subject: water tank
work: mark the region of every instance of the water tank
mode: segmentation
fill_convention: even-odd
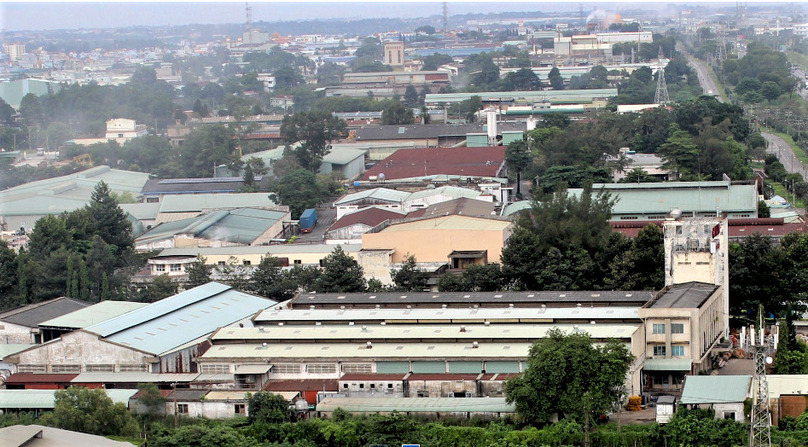
[[[495,140],[498,134],[497,123],[497,113],[494,108],[490,108],[486,110],[487,124],[487,135],[490,140]]]
[[[530,131],[534,130],[536,127],[537,122],[533,116],[530,116],[527,120],[526,130],[529,132]]]

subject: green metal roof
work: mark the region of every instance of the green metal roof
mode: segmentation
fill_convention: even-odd
[[[145,303],[126,301],[104,301],[99,303],[41,323],[40,326],[51,327],[80,329],[94,325],[142,307],[149,304]]]
[[[333,411],[340,408],[349,412],[361,412],[365,413],[398,411],[403,412],[454,412],[515,413],[515,405],[505,403],[505,398],[488,397],[482,398],[388,398],[380,397],[378,398],[326,398],[317,404],[317,411]]]
[[[332,148],[330,152],[323,157],[322,162],[325,163],[329,163],[333,165],[345,165],[355,160],[360,157],[364,157],[367,151],[362,149],[344,148]]]
[[[160,213],[185,212],[198,212],[209,209],[236,208],[265,208],[278,206],[270,199],[268,193],[235,193],[233,194],[198,194],[166,195],[161,200]]]
[[[37,345],[31,344],[0,344],[0,359],[17,353]]]
[[[0,389],[0,409],[53,409],[55,401],[55,392],[58,390],[38,390],[34,389],[18,390]],[[137,393],[138,389],[106,389],[104,390],[114,403],[123,403],[128,406],[129,399]]]
[[[366,200],[377,200],[389,202],[400,203],[409,197],[411,193],[385,188],[373,188],[346,195],[334,202],[334,206],[345,205],[350,205],[351,203]]]
[[[680,404],[698,404],[731,403],[743,402],[748,396],[750,391],[751,377],[748,375],[716,375],[702,376],[686,376]]]
[[[250,244],[289,213],[286,212],[246,208],[218,211],[192,218],[163,223],[140,236],[136,240],[136,246],[173,238],[177,234],[186,234],[203,239],[232,242],[244,244]]]
[[[649,359],[644,362],[643,367],[644,371],[690,371],[692,363],[691,359]]]
[[[586,102],[590,102],[594,98],[602,98],[616,96],[618,93],[617,89],[601,89],[563,90],[541,91],[486,92],[462,93],[436,94],[429,94],[425,95],[425,103],[452,103],[467,100],[474,96],[479,96],[484,101],[495,101],[499,100],[506,101],[514,100],[518,102],[532,103],[530,102],[562,100],[569,101],[577,100]]]

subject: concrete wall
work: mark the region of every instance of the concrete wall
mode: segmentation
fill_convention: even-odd
[[[59,339],[33,348],[10,357],[9,360],[16,361],[18,367],[25,365],[47,365],[47,372],[52,372],[60,366],[69,365],[79,365],[82,372],[87,370],[87,365],[114,365],[117,372],[121,365],[150,365],[149,360],[157,360],[148,354],[120,345],[103,341],[93,334],[82,331],[76,331],[64,335]]]
[[[34,343],[34,338],[31,332],[31,328],[3,321],[0,321],[0,344],[27,344]]]
[[[448,262],[448,257],[451,252],[457,250],[487,250],[489,262],[499,262],[504,244],[512,232],[512,228],[501,229],[499,222],[492,221],[492,229],[461,229],[456,227],[444,229],[440,228],[441,220],[446,218],[437,218],[435,222],[435,228],[419,228],[413,225],[411,230],[407,230],[408,224],[403,224],[395,231],[387,231],[392,227],[377,233],[367,233],[362,236],[363,249],[395,249],[392,259],[392,263],[402,263],[408,255],[413,255],[418,262]]]

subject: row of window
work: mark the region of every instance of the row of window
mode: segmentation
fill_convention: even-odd
[[[685,354],[685,347],[682,345],[675,345],[671,347],[671,356],[676,357],[683,357]],[[663,357],[667,355],[667,351],[666,346],[653,346],[653,353],[654,357]]]
[[[18,372],[25,373],[82,373],[82,365],[76,364],[58,364],[50,365],[50,369],[48,372],[48,366],[44,364],[22,364],[18,366]],[[111,364],[97,364],[93,365],[84,365],[84,372],[115,372],[115,365]],[[118,372],[148,372],[148,365],[142,364],[122,364],[118,366]]]
[[[666,323],[653,323],[652,328],[653,334],[666,334]],[[671,334],[684,334],[684,323],[671,323]]]
[[[234,414],[246,415],[246,404],[234,404]],[[180,403],[181,404],[177,404],[177,414],[189,414],[189,405]]]
[[[182,265],[180,264],[171,264],[170,263],[169,268],[171,272],[177,272],[182,271]],[[166,265],[164,264],[156,264],[154,269],[158,272],[165,272],[166,270]]]

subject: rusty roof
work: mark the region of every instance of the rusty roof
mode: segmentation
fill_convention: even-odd
[[[432,176],[455,176],[472,178],[483,177],[498,177],[504,164],[505,156],[505,146],[494,147],[428,148],[406,149],[398,150],[374,166],[363,175],[363,180],[368,180],[372,177],[377,178],[383,173],[385,180],[416,178]]]

